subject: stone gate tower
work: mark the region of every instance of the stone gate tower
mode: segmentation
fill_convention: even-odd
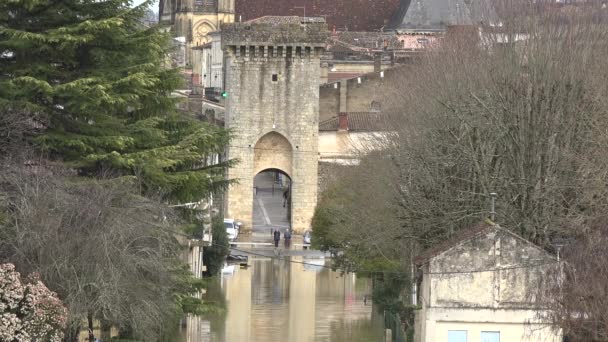
[[[327,36],[327,27],[323,19],[291,17],[265,17],[254,21],[224,25],[222,32],[222,45],[226,60],[226,127],[232,130],[235,136],[228,149],[228,158],[239,160],[239,165],[229,171],[229,178],[238,180],[238,184],[232,186],[227,193],[227,215],[241,220],[247,229],[251,228],[253,204],[253,181],[256,174],[269,169],[280,170],[291,178],[292,213],[292,227],[297,233],[309,229],[317,199],[319,84],[321,55],[324,49]]]

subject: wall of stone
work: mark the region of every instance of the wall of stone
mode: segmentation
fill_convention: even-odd
[[[186,63],[190,65],[194,64],[194,55],[192,52],[192,48],[203,45],[210,40],[209,33],[219,30],[222,25],[234,22],[234,13],[207,13],[186,11],[184,12],[179,12],[175,14],[175,22],[173,28],[173,34],[177,37],[185,37],[187,46],[186,57]]]
[[[339,84],[337,89],[333,84],[331,85],[325,85],[320,87],[320,107],[319,118],[320,122],[324,121],[331,118],[338,116],[339,111],[340,107],[340,93]]]
[[[222,40],[226,61],[226,90],[229,96],[226,102],[226,127],[233,131],[234,137],[228,150],[228,159],[239,159],[239,165],[228,172],[228,178],[239,181],[227,191],[227,215],[241,220],[247,229],[251,229],[253,179],[256,173],[268,168],[278,168],[292,176],[292,227],[297,233],[309,229],[317,200],[319,88],[318,81],[320,74],[320,59],[325,39],[325,25],[284,25],[246,24],[229,24],[222,30]],[[289,153],[291,157],[291,170],[282,170],[288,168]]]
[[[261,172],[268,169],[277,169],[283,171],[291,178],[293,173],[292,167],[293,157],[293,148],[287,139],[282,135],[276,132],[270,132],[259,139],[254,148],[254,163],[253,174],[256,175]]]
[[[546,252],[526,241],[501,229],[480,235],[454,247],[450,250],[432,260],[430,266],[430,273],[455,272],[466,272],[442,275],[433,275],[431,281],[431,291],[430,305],[442,307],[476,307],[497,308],[526,307],[530,305],[530,299],[541,283],[541,280],[554,260]],[[535,267],[521,267],[492,272],[480,272],[466,273],[472,270],[490,270],[514,266],[539,265]]]
[[[409,66],[400,66],[385,70],[382,78],[379,72],[373,72],[361,76],[361,83],[355,78],[339,82],[336,89],[334,83],[321,86],[320,93],[320,121],[324,121],[333,117],[337,117],[340,111],[351,112],[370,112],[372,102],[379,102],[382,111],[386,111],[386,109],[391,107],[391,99],[399,94],[395,92],[395,84],[399,82],[401,77],[406,73]],[[341,94],[345,93],[346,103],[341,103]]]
[[[419,298],[422,309],[416,312],[415,327],[415,341],[420,342],[446,341],[449,330],[466,331],[470,341],[480,341],[481,331],[499,332],[501,341],[531,341],[556,342],[561,341],[561,332],[544,322],[542,318],[546,313],[534,301],[534,295],[546,281],[546,274],[557,265],[553,256],[529,242],[503,229],[494,228],[485,231],[456,245],[433,258],[422,267],[423,281],[419,288]]]

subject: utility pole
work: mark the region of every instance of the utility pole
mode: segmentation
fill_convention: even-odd
[[[491,204],[490,215],[490,219],[494,222],[496,218],[495,204],[496,198],[498,195],[497,193],[493,192],[489,194],[491,198]]]

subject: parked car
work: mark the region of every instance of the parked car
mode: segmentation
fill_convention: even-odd
[[[304,232],[303,239],[303,248],[305,249],[309,248],[312,240],[312,231],[308,230]]]
[[[236,241],[237,238],[239,234],[240,230],[241,223],[236,221],[234,220],[236,219],[224,219],[224,226],[225,224],[227,234],[230,241]]]

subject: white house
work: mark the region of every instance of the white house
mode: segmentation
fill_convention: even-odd
[[[416,313],[415,326],[415,342],[512,342],[519,341],[542,342],[561,342],[561,332],[542,320],[543,310],[537,298],[538,291],[544,284],[547,272],[557,267],[556,258],[539,247],[507,230],[488,222],[460,232],[450,240],[422,253],[415,261],[418,268],[417,291],[417,304],[422,308]]]
[[[380,112],[343,112],[337,117],[331,118],[319,123],[319,162],[333,163],[345,165],[357,165],[362,154],[372,151],[381,149],[385,147],[390,136],[395,133],[391,131],[390,122],[385,114]]]

